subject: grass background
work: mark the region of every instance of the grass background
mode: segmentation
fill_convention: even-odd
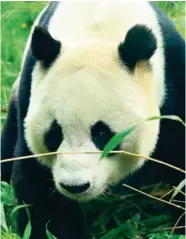
[[[172,219],[172,215],[169,207],[163,207],[156,202],[142,197],[141,200],[139,195],[129,195],[128,198],[123,201],[123,199],[112,197],[109,199],[103,199],[95,206],[103,212],[95,223],[92,231],[96,238],[108,239],[115,238],[121,239],[126,238],[135,238],[162,239],[166,238],[179,239],[184,237],[176,233],[177,231],[172,229],[175,223]],[[43,9],[47,2],[41,2],[1,2],[1,21],[2,25],[1,52],[1,122],[3,123],[6,118],[8,104],[12,85],[18,75],[20,70],[23,51],[32,25],[39,12]],[[19,238],[16,233],[16,227],[15,223],[16,219],[16,210],[22,210],[16,204],[11,185],[3,184],[1,188],[2,193],[1,208],[1,219],[2,239],[17,239]],[[184,36],[185,30],[185,1],[167,1],[165,2],[157,2],[161,9],[167,13],[170,18],[174,21],[179,32]],[[29,238],[29,227],[28,230],[24,236],[24,239]],[[109,206],[109,212],[106,210]],[[87,207],[83,210],[89,210]],[[179,216],[181,212],[179,210],[178,215]],[[13,209],[13,215],[11,213]]]

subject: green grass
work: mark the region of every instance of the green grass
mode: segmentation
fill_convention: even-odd
[[[34,21],[38,14],[46,4],[46,2],[1,2],[1,11],[2,33],[1,43],[2,45],[1,51],[2,56],[1,61],[1,106],[6,109],[9,99],[13,82],[14,82],[20,71],[23,52],[31,27]],[[6,110],[2,110],[1,122],[4,122],[6,115]]]
[[[151,199],[145,197],[137,193],[129,195],[127,195],[124,199],[113,196],[113,195],[107,198],[103,198],[99,201],[94,203],[96,208],[102,212],[95,222],[93,227],[92,232],[96,239],[109,239],[113,238],[117,239],[121,239],[125,238],[130,239],[136,238],[140,239],[144,238],[151,239],[181,239],[185,237],[177,234],[175,229],[171,232],[175,222],[172,217],[172,213],[176,213],[178,218],[182,212],[181,210],[166,206],[163,204]],[[46,2],[2,2],[1,7],[2,35],[1,42],[2,46],[1,73],[1,108],[1,122],[3,123],[6,118],[8,104],[12,85],[18,75],[20,70],[23,51],[33,22],[40,11],[46,4]],[[18,210],[25,210],[24,206],[23,208],[17,205],[13,190],[10,185],[3,183],[1,190],[1,235],[3,239],[20,239],[16,233],[17,232],[16,223],[16,218]],[[184,2],[178,1],[180,2],[158,2],[158,4],[169,16],[175,23],[177,28],[183,36],[184,35],[185,27],[184,23],[185,11]],[[166,192],[167,188],[158,186],[155,194],[155,189],[148,189],[147,192],[158,196]],[[29,231],[32,226],[28,224],[27,231],[25,232],[24,239],[29,238]],[[92,203],[82,208],[85,212],[89,211],[92,206]],[[53,237],[50,234],[49,239]]]
[[[183,210],[179,210],[178,212],[174,209],[164,205],[163,203],[159,203],[155,200],[152,200],[137,193],[133,194],[126,194],[124,198],[113,195],[109,197],[100,198],[100,200],[82,206],[83,213],[89,213],[93,207],[94,211],[101,212],[95,221],[92,228],[92,238],[99,239],[139,239],[147,238],[148,239],[185,239],[183,235],[176,234],[176,230],[172,232],[172,226],[176,223],[171,217],[170,211],[178,214],[183,214]],[[20,210],[24,210],[30,205],[17,205],[13,190],[11,186],[3,182],[1,186],[1,233],[3,239],[22,239],[16,234],[17,228],[16,223],[17,212]],[[154,186],[142,190],[144,190],[154,196],[159,196],[165,193],[169,189],[168,186],[156,185],[156,190]],[[29,223],[24,235],[23,239],[29,239],[31,224]],[[50,238],[54,239],[47,230]]]

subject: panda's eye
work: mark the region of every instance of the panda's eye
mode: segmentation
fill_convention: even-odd
[[[91,127],[91,134],[92,140],[97,148],[100,150],[103,150],[105,146],[108,142],[114,135],[115,133],[111,131],[111,130],[108,125],[101,121],[99,121]]]
[[[57,150],[61,143],[63,139],[63,136],[61,126],[56,122],[58,121],[54,120],[51,125],[48,131],[45,133],[44,138],[44,142],[48,149],[48,150],[52,152]]]

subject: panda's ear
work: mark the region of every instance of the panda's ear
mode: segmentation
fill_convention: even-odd
[[[35,59],[41,61],[44,67],[49,67],[57,57],[59,55],[61,47],[61,43],[53,38],[49,33],[47,30],[42,27],[35,27],[34,31],[33,32],[31,43],[31,47],[32,53]]]
[[[120,44],[118,48],[120,58],[123,63],[127,66],[130,71],[134,71],[137,62],[143,60],[144,60],[148,61],[151,57],[155,51],[157,47],[157,42],[155,37],[151,30],[144,25],[136,25],[130,29],[127,33],[124,42],[120,43]]]

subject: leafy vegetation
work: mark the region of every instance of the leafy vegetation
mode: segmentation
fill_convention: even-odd
[[[183,239],[185,236],[180,235],[175,225],[176,221],[174,221],[172,215],[178,218],[184,212],[179,208],[175,208],[172,206],[161,203],[152,198],[149,198],[136,192],[132,192],[129,190],[124,197],[117,197],[108,193],[109,197],[103,197],[98,201],[92,202],[81,207],[86,216],[93,206],[97,212],[101,212],[94,223],[92,230],[92,236],[96,239],[121,239],[125,238],[130,239]],[[46,2],[1,2],[2,12],[1,11],[2,30],[2,37],[1,42],[2,46],[1,73],[2,78],[1,97],[1,122],[3,123],[6,118],[8,104],[12,85],[18,75],[20,70],[23,51],[33,22],[41,10],[46,4]],[[28,209],[30,205],[17,205],[12,186],[4,182],[1,182],[1,235],[3,239],[29,239],[31,230],[31,223],[29,222],[25,230],[23,238],[20,238],[17,234],[17,229],[16,220],[18,211]],[[171,18],[183,36],[185,28],[184,22],[185,14],[185,2],[177,1],[173,2],[167,1],[165,2],[156,2]],[[162,197],[167,200],[173,203],[174,197],[182,188],[186,181],[183,181],[177,188],[177,190],[173,191],[165,196],[166,193],[170,192],[170,187],[167,185],[157,185],[142,189],[153,197]],[[46,224],[46,233],[49,239],[56,239],[48,230]],[[128,135],[124,131],[122,137]]]

